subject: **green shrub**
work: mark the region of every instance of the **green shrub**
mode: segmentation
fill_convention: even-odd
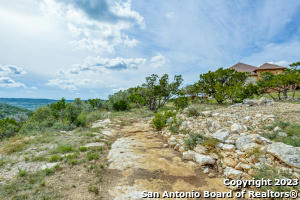
[[[96,153],[89,152],[88,151],[87,156],[88,161],[95,160],[99,159],[99,155]]]
[[[49,162],[57,162],[62,160],[62,158],[58,155],[53,155],[49,158]]]
[[[179,97],[174,100],[174,104],[177,109],[183,109],[188,106],[188,97]]]
[[[103,117],[103,113],[99,111],[94,111],[89,113],[88,113],[86,117],[86,123],[89,124],[96,121],[97,120],[102,119]]]
[[[85,127],[87,124],[87,113],[85,112],[81,112],[78,116],[76,120],[77,122],[77,126],[80,126]]]
[[[264,127],[268,130],[272,132],[270,133],[263,133],[261,134],[262,136],[274,141],[278,142],[282,142],[286,144],[291,145],[296,147],[300,147],[300,125],[294,124],[288,123],[290,122],[276,121],[278,122],[274,122],[272,125]],[[285,137],[280,136],[279,131],[276,132],[272,130],[277,126],[280,127],[283,132],[287,133],[287,136]]]
[[[218,140],[214,138],[212,138],[204,140],[201,144],[205,147],[210,151],[214,150],[219,142]]]
[[[4,138],[6,138],[14,136],[18,133],[21,128],[23,124],[23,122],[18,122],[14,119],[6,118],[2,119],[0,119],[0,140]]]
[[[159,131],[160,130],[166,126],[166,123],[169,118],[174,117],[176,116],[176,112],[172,111],[167,111],[165,112],[159,112],[155,114],[153,120],[152,118],[152,123],[156,129],[157,130]]]
[[[198,109],[194,106],[191,106],[186,109],[186,114],[187,112],[188,117],[196,117],[200,115],[200,113]]]
[[[129,109],[129,103],[125,100],[121,99],[123,100],[116,101],[118,102],[113,103],[113,109],[117,111],[124,111]]]
[[[170,123],[169,122],[168,127],[169,131],[175,134],[179,133],[179,130],[181,125],[183,121],[181,118],[172,117]]]
[[[275,183],[275,179],[298,179],[297,177],[293,177],[293,176],[290,172],[276,169],[276,167],[274,166],[269,166],[263,165],[263,166],[256,170],[256,172],[254,178],[257,180],[259,180],[263,178],[272,180],[272,183]],[[264,191],[268,191],[269,190],[275,192],[288,192],[292,190],[300,191],[300,186],[275,186],[274,184],[271,186],[262,186],[260,189]]]
[[[187,139],[185,139],[184,144],[185,149],[187,150],[191,150],[195,148],[197,144],[201,144],[202,143],[206,140],[208,139],[200,134],[194,133],[192,133],[192,135],[191,133]]]

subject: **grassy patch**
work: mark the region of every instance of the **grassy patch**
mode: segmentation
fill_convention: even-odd
[[[62,160],[62,157],[58,155],[53,155],[49,158],[49,162],[58,162]]]
[[[88,161],[100,159],[98,158],[100,157],[99,154],[91,152],[87,152],[87,159]]]
[[[254,178],[258,180],[263,178],[272,180],[272,186],[263,186],[259,189],[261,189],[264,191],[270,190],[274,192],[287,192],[293,190],[299,190],[300,188],[300,186],[293,186],[295,187],[289,186],[275,186],[275,179],[294,179],[297,177],[293,177],[293,175],[287,171],[278,170],[275,166],[270,167],[266,166],[262,166],[261,168],[257,169]]]
[[[70,145],[59,145],[55,150],[54,148],[53,153],[60,153],[65,154],[63,153],[73,152],[74,150],[74,148]]]
[[[21,137],[13,137],[6,141],[2,146],[0,150],[0,153],[10,154],[24,150],[28,143],[28,141]]]
[[[272,132],[270,133],[262,133],[262,136],[274,141],[278,142],[282,142],[289,145],[297,147],[300,147],[300,125],[294,124],[292,124],[288,122],[276,121],[278,122],[275,122],[271,125],[264,128]],[[276,127],[280,127],[281,130],[279,131],[274,131],[272,130]],[[288,135],[287,136],[283,136],[279,134],[280,132],[284,132]]]
[[[5,184],[0,184],[0,195],[1,199],[9,199],[20,200],[27,199],[31,200],[44,199],[59,199],[59,193],[56,191],[50,186],[45,187],[46,183],[44,179],[48,175],[53,174],[55,171],[48,169],[45,170],[39,171],[35,173],[31,173],[23,171],[19,171],[18,176],[9,182]]]

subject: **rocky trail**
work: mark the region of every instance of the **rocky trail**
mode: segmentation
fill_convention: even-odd
[[[116,200],[131,199],[142,199],[142,194],[151,196],[153,192],[159,192],[162,197],[164,191],[173,192],[179,191],[183,192],[201,191],[205,190],[212,191],[226,191],[221,179],[217,178],[210,178],[199,169],[197,168],[195,163],[191,161],[183,161],[179,153],[170,148],[164,148],[163,140],[149,125],[149,121],[141,121],[124,127],[115,133],[118,139],[112,144],[111,149],[108,154],[108,159],[109,165],[104,177],[101,192],[103,199],[112,199]],[[153,200],[158,198],[149,198]]]

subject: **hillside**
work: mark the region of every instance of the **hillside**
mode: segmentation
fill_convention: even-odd
[[[17,114],[23,114],[27,115],[31,113],[31,111],[27,109],[18,107],[16,106],[9,105],[4,103],[0,103],[0,118],[8,117],[13,116]]]
[[[57,102],[57,100],[49,99],[40,99],[22,98],[0,98],[0,102],[3,103],[27,109],[32,111],[39,107],[56,102]],[[66,100],[68,101],[66,102],[72,102],[70,101]]]

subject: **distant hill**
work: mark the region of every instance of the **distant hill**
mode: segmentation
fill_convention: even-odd
[[[8,117],[12,117],[18,115],[27,115],[31,113],[33,111],[30,111],[30,110],[18,107],[9,105],[4,103],[0,103],[0,118]]]
[[[0,103],[3,103],[18,107],[26,109],[33,111],[39,107],[44,106],[48,104],[50,104],[58,101],[59,100],[45,99],[39,99],[21,98],[0,98]],[[72,102],[71,100],[67,100],[67,102]]]

